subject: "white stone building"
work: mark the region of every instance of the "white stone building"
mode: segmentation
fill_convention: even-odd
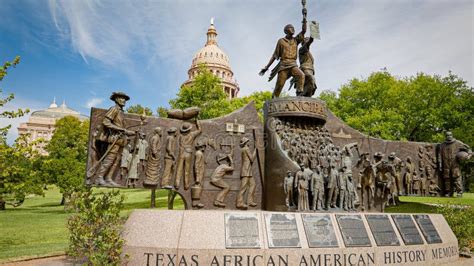
[[[59,107],[56,103],[54,99],[48,109],[43,110],[39,110],[32,113],[27,122],[23,123],[22,122],[18,128],[19,135],[25,134],[29,134],[28,141],[34,141],[40,139],[40,138],[45,140],[45,142],[38,146],[37,146],[43,154],[47,153],[42,149],[51,138],[53,134],[55,126],[56,121],[66,116],[73,116],[78,118],[81,120],[85,120],[89,118],[72,109],[68,108],[64,101]]]

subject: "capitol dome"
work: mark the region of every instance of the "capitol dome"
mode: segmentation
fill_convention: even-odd
[[[235,98],[240,90],[239,86],[233,75],[234,74],[230,66],[229,59],[225,52],[217,45],[217,32],[212,19],[211,24],[208,29],[207,34],[207,40],[205,46],[198,51],[193,57],[191,66],[188,72],[188,80],[182,85],[191,85],[194,79],[198,74],[200,65],[203,65],[212,73],[221,79],[224,91],[230,98]]]
[[[63,102],[58,108],[58,106],[54,100],[52,104],[47,109],[41,110],[36,111],[31,114],[31,117],[46,118],[60,119],[66,116],[74,116],[80,119],[81,120],[85,120],[89,118],[85,115],[81,115],[78,111],[73,110],[66,106],[65,102]]]

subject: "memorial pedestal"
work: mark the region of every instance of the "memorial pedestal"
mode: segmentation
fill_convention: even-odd
[[[128,255],[128,265],[352,265],[399,265],[403,264],[422,265],[438,265],[454,263],[459,260],[457,240],[442,215],[433,214],[423,215],[395,214],[327,213],[299,213],[256,211],[194,211],[160,210],[135,210],[126,222],[124,237],[126,241],[123,253]]]

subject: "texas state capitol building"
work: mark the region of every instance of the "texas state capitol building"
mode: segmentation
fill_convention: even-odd
[[[64,101],[59,107],[56,103],[54,99],[53,101],[47,109],[41,110],[36,111],[32,113],[27,122],[21,123],[17,130],[19,135],[29,134],[28,138],[30,142],[41,138],[47,141],[38,146],[39,150],[44,154],[46,153],[42,147],[51,139],[55,128],[56,121],[66,116],[72,116],[76,117],[82,121],[88,119],[88,117],[79,113],[79,112],[69,108]]]
[[[212,19],[211,20],[211,24],[208,29],[207,34],[207,41],[204,47],[199,50],[193,57],[191,66],[188,72],[188,80],[183,83],[182,86],[187,85],[191,85],[194,79],[198,75],[199,67],[200,65],[204,65],[211,73],[220,78],[223,89],[230,99],[237,97],[240,89],[238,84],[234,77],[234,74],[230,67],[228,55],[217,45],[217,32]]]

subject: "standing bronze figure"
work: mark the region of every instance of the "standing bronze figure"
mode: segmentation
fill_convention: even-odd
[[[126,135],[135,135],[135,132],[125,128],[123,109],[126,103],[131,98],[123,92],[114,92],[110,97],[111,100],[115,102],[115,106],[111,107],[106,113],[102,122],[103,130],[99,137],[99,139],[107,143],[107,149],[98,162],[89,169],[87,173],[88,178],[95,176],[97,177],[95,183],[102,186],[110,186],[115,187],[119,185],[112,180],[115,171],[121,160],[121,150],[127,143],[127,139]]]
[[[195,155],[194,166],[195,184],[191,187],[192,201],[192,207],[197,208],[201,208],[205,206],[200,201],[202,190],[202,184],[204,177],[205,166],[206,164],[205,159],[204,152],[206,148],[206,143],[202,140],[198,140],[196,144],[196,151]]]
[[[405,191],[405,195],[409,195],[413,194],[413,189],[412,182],[417,173],[416,172],[415,165],[412,161],[411,157],[409,156],[408,155],[406,160],[405,167],[405,173],[404,177]]]
[[[291,171],[289,169],[287,172],[287,175],[284,180],[284,190],[286,197],[285,201],[286,205],[288,208],[289,209],[294,206],[294,196],[293,189],[294,177]]]
[[[305,211],[310,210],[309,203],[308,193],[309,187],[309,183],[305,176],[302,180],[301,178],[298,185],[298,211]]]
[[[168,135],[166,139],[165,148],[164,165],[164,169],[161,186],[166,189],[171,189],[172,187],[171,181],[173,176],[174,170],[175,161],[176,161],[175,153],[176,137],[175,137],[177,129],[174,127],[172,127],[168,129]]]
[[[308,97],[312,97],[315,93],[317,88],[315,79],[314,74],[315,76],[314,63],[314,58],[310,51],[310,47],[314,40],[312,37],[305,38],[301,47],[299,50],[299,56],[300,68],[304,74],[304,86],[302,96]]]
[[[305,81],[305,75],[297,65],[298,45],[304,41],[304,37],[307,27],[306,14],[307,12],[305,7],[303,11],[302,31],[295,37],[293,36],[295,32],[294,26],[290,24],[286,25],[284,28],[285,37],[278,40],[275,50],[267,65],[258,73],[263,76],[275,60],[279,60],[278,64],[272,70],[269,78],[269,82],[277,75],[277,81],[271,98],[276,98],[280,96],[281,91],[284,86],[287,79],[293,77],[295,80],[296,93],[298,96],[303,94],[303,90]]]
[[[177,190],[180,186],[180,181],[184,178],[184,189],[187,190],[189,189],[191,180],[192,162],[193,148],[194,150],[193,143],[195,139],[201,132],[200,122],[196,120],[196,130],[191,132],[192,125],[188,122],[184,122],[180,129],[181,134],[179,140],[179,154],[177,162],[177,169],[174,186]]]
[[[156,127],[154,130],[154,134],[150,141],[150,146],[148,152],[148,157],[146,169],[146,178],[143,183],[146,185],[156,186],[159,182],[159,178],[161,166],[161,141],[162,131],[161,127]]]
[[[237,200],[236,207],[240,209],[247,209],[249,206],[254,207],[258,205],[255,202],[255,191],[256,185],[255,181],[253,177],[253,170],[252,166],[256,158],[256,148],[252,153],[250,150],[249,143],[250,139],[243,137],[240,142],[241,152],[241,170],[240,175],[241,179],[241,183],[239,192],[237,196]],[[247,191],[247,205],[244,201],[244,196]]]
[[[312,208],[316,211],[316,210],[320,210],[324,208],[324,180],[319,166],[315,166],[314,170],[313,168],[313,173],[311,177],[311,190],[313,198]]]
[[[446,196],[453,196],[455,190],[457,193],[458,197],[462,197],[463,190],[462,179],[460,167],[460,161],[468,159],[472,156],[472,152],[469,146],[459,141],[454,138],[452,132],[448,131],[445,134],[446,140],[439,146],[438,161],[439,165],[439,169],[441,170],[444,183],[444,191]]]
[[[403,161],[399,158],[397,157],[395,152],[391,152],[389,156],[388,157],[389,163],[393,165],[395,168],[395,182],[396,192],[398,195],[402,195],[402,187],[401,172],[403,165]]]

